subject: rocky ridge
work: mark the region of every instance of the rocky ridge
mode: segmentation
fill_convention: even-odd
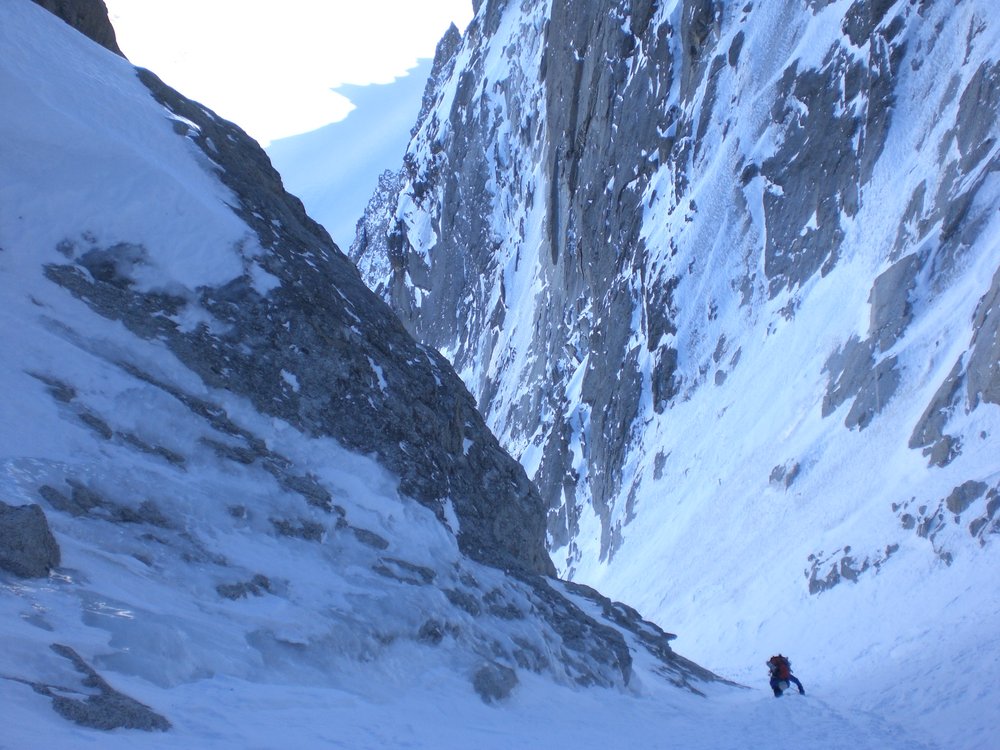
[[[612,561],[641,502],[655,503],[679,478],[720,471],[669,430],[696,430],[705,423],[755,448],[758,478],[724,491],[738,510],[743,496],[781,490],[829,497],[831,465],[821,486],[807,483],[824,450],[835,453],[892,411],[896,445],[925,456],[905,487],[866,499],[871,514],[911,507],[863,558],[881,561],[914,525],[912,507],[924,518],[955,488],[981,482],[984,491],[959,514],[939,513],[941,525],[957,522],[984,544],[999,526],[986,494],[1000,483],[995,457],[997,390],[996,254],[998,29],[984,3],[882,1],[727,4],[705,0],[580,4],[485,2],[453,55],[454,75],[437,87],[436,106],[419,124],[392,193],[378,195],[351,250],[370,286],[382,295],[419,340],[448,354],[502,441],[525,465],[549,507],[549,542],[564,573],[585,567],[595,575]],[[733,415],[774,406],[776,392],[747,394],[727,418],[734,372],[746,390],[777,360],[786,377],[806,368],[809,393],[779,395],[785,425],[820,420],[806,447],[789,445],[785,426],[771,433]],[[808,581],[844,579],[816,548],[806,564]],[[819,311],[834,287],[864,324]],[[770,339],[778,349],[754,359],[746,342]],[[691,480],[683,493],[708,499],[709,489]],[[797,336],[816,342],[804,351]]]
[[[581,596],[560,589],[544,547],[544,509],[534,486],[487,429],[468,392],[441,354],[412,340],[394,315],[364,286],[356,269],[283,187],[262,150],[239,128],[84,39],[25,0],[4,5],[0,31],[10,52],[0,72],[13,104],[0,126],[13,148],[6,153],[4,195],[13,212],[0,221],[0,265],[17,289],[3,309],[6,359],[0,377],[21,395],[17,410],[6,412],[0,475],[0,592],[10,651],[0,665],[2,689],[27,686],[50,698],[57,713],[88,728],[170,730],[170,690],[224,677],[258,683],[277,678],[346,685],[397,668],[402,653],[418,664],[428,656],[464,676],[487,703],[505,699],[527,671],[566,685],[635,688],[634,649],[650,654],[667,678],[692,690],[715,677],[671,652],[671,635],[638,620],[588,612]],[[41,143],[60,158],[21,160]]]

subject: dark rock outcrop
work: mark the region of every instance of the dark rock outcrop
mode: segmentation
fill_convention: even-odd
[[[975,333],[971,343],[971,352],[968,363],[967,390],[967,402],[973,408],[982,402],[1000,405],[1000,268],[998,268],[988,291],[980,300],[973,323]]]
[[[97,43],[118,55],[125,57],[117,43],[116,34],[108,16],[107,8],[103,0],[33,0],[39,5],[48,10]]]
[[[248,581],[229,584],[220,584],[216,586],[216,591],[224,598],[235,600],[246,598],[249,596],[262,596],[266,593],[270,593],[272,585],[270,580],[265,576],[261,574],[256,574]]]
[[[896,543],[875,554],[862,556],[852,553],[852,548],[847,546],[830,554],[818,553],[809,555],[808,560],[810,567],[805,572],[808,582],[809,593],[815,595],[831,589],[844,581],[857,583],[861,575],[871,570],[877,572],[881,567],[900,548]]]
[[[515,671],[507,666],[495,662],[482,666],[473,677],[473,686],[484,702],[490,704],[507,698],[518,684],[518,679]]]
[[[61,553],[58,545],[50,529],[42,508],[38,505],[12,506],[0,501],[0,568],[25,578],[39,578],[48,576],[51,570],[60,564]]]
[[[932,466],[943,467],[952,462],[961,452],[961,438],[946,431],[950,419],[959,408],[974,409],[981,403],[1000,404],[1000,269],[996,270],[989,289],[979,301],[973,320],[973,335],[967,355],[959,358],[941,384],[915,426],[909,441],[910,448],[921,448]]]
[[[68,659],[82,676],[82,691],[73,691],[84,697],[69,697],[66,688],[42,683],[31,683],[35,691],[52,699],[53,709],[66,719],[82,726],[100,730],[131,729],[150,731],[167,731],[172,727],[168,720],[145,705],[111,687],[73,648],[60,644],[54,644],[51,649],[63,658]]]
[[[927,540],[938,557],[948,564],[952,561],[953,555],[945,541],[948,532],[956,527],[964,527],[970,536],[982,545],[986,544],[990,536],[1000,533],[1000,486],[977,480],[967,480],[952,489],[948,496],[926,503],[917,501],[913,498],[901,503],[894,503],[892,507],[903,529]]]

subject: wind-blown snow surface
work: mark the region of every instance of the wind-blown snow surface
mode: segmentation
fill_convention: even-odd
[[[428,117],[410,145],[396,195],[378,195],[352,250],[368,280],[418,336],[452,358],[496,433],[539,483],[549,502],[552,554],[561,572],[610,593],[677,631],[685,652],[727,676],[750,682],[770,651],[790,652],[803,679],[848,706],[902,722],[942,748],[991,748],[1000,711],[1000,588],[997,581],[1000,478],[997,330],[1000,241],[997,92],[1000,28],[991,2],[610,2],[586,6],[555,1],[482,4]]]

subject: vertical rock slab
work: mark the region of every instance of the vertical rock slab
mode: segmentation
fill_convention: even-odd
[[[60,549],[50,529],[42,508],[38,505],[12,506],[0,501],[0,569],[6,570],[24,578],[40,578],[48,576],[51,570],[60,564]]]

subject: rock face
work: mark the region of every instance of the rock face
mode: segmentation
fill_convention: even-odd
[[[107,8],[103,0],[34,0],[37,4],[56,15],[71,26],[102,46],[119,55],[124,56],[117,43],[116,35],[113,27],[109,20]]]
[[[169,721],[145,705],[113,688],[71,648],[62,644],[52,644],[52,651],[70,661],[80,675],[85,698],[75,698],[64,695],[66,688],[38,683],[31,684],[35,691],[52,699],[54,710],[67,719],[79,725],[99,730],[132,729],[147,731],[168,731],[171,726]]]
[[[484,702],[488,704],[501,700],[509,696],[517,684],[516,672],[506,666],[494,663],[486,665],[476,672],[473,681],[474,686]]]
[[[37,505],[32,505],[17,507],[0,502],[0,569],[6,570],[25,578],[35,578],[46,577],[52,569],[60,564],[60,551],[41,507]]]
[[[144,247],[119,243],[107,248],[66,243],[62,250],[73,262],[48,266],[47,275],[105,316],[122,322],[137,335],[162,340],[207,383],[247,397],[262,410],[315,435],[330,435],[350,449],[375,455],[401,477],[401,490],[429,506],[443,519],[445,501],[451,501],[461,522],[460,546],[472,556],[487,563],[549,574],[553,569],[544,548],[544,516],[539,497],[520,466],[506,455],[484,424],[464,386],[438,352],[415,344],[394,316],[365,287],[355,269],[319,226],[307,218],[298,200],[284,192],[263,151],[241,131],[177,94],[146,70],[138,75],[168,111],[179,118],[178,137],[189,137],[219,167],[222,178],[238,198],[237,214],[253,228],[266,252],[259,267],[282,283],[262,296],[249,274],[219,289],[200,289],[201,302],[227,329],[222,336],[204,326],[188,332],[169,319],[186,305],[182,297],[137,292],[130,274],[144,263]]]
[[[400,172],[384,180],[351,250],[369,285],[388,301],[415,337],[451,358],[504,445],[520,458],[548,506],[549,539],[563,573],[612,561],[641,505],[703,497],[707,508],[721,491],[736,517],[746,497],[771,492],[774,466],[797,466],[795,491],[826,497],[848,483],[847,469],[829,467],[824,485],[809,484],[809,468],[882,420],[894,434],[879,451],[921,450],[930,466],[908,477],[908,494],[931,502],[943,484],[988,480],[1000,466],[977,446],[996,443],[997,339],[996,171],[998,164],[998,30],[986,3],[911,2],[727,3],[699,0],[668,4],[629,0],[585,3],[483,3],[448,65],[455,72],[436,84],[435,105],[420,120]],[[709,426],[730,445],[753,445],[755,480],[734,480],[748,463],[706,460],[716,448],[689,439]],[[780,415],[784,425],[823,423],[801,444],[782,426],[762,427],[761,414]],[[864,501],[884,510],[904,498],[878,492]],[[898,539],[888,539],[866,552],[873,561]],[[789,374],[801,372],[803,390],[785,388]],[[953,465],[971,443],[980,458]],[[972,428],[969,412],[992,426]]]
[[[10,105],[0,110],[4,207],[0,220],[0,269],[9,288],[0,329],[0,379],[11,392],[0,433],[0,492],[18,507],[0,505],[0,560],[13,575],[41,576],[60,565],[43,587],[4,579],[2,676],[51,698],[58,715],[92,728],[165,730],[203,708],[219,680],[350,689],[407,683],[432,662],[467,684],[470,700],[501,700],[530,672],[562,685],[627,689],[660,676],[695,693],[695,683],[717,679],[675,655],[642,619],[617,617],[556,582],[545,546],[545,507],[523,469],[493,437],[464,385],[441,353],[413,340],[393,312],[364,285],[358,271],[283,186],[264,153],[242,130],[83,37],[27,0],[0,3],[0,78]],[[111,688],[112,674],[139,678],[149,707]],[[31,727],[38,702],[19,701],[12,727]],[[47,736],[62,738],[76,730],[59,720]],[[45,522],[46,513],[58,529],[64,560]],[[244,700],[227,687],[217,700]]]

